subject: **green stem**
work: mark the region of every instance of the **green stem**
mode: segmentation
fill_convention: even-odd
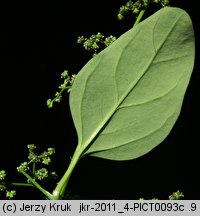
[[[146,10],[146,8],[142,10],[141,10],[138,16],[137,17],[137,18],[133,26],[136,26],[141,20]]]
[[[29,183],[17,183],[13,182],[15,183],[10,183],[11,186],[16,186],[29,187],[33,187],[33,185]]]
[[[75,151],[68,168],[63,176],[57,185],[53,192],[53,199],[57,200],[62,198],[63,197],[68,183],[71,176],[72,172],[74,169],[76,165],[81,157],[81,155],[84,149],[82,148],[78,145]]]
[[[36,164],[37,163],[33,162],[32,172],[34,176],[35,175],[36,165]]]
[[[52,194],[50,193],[39,185],[32,177],[28,175],[25,171],[21,170],[20,173],[22,173],[29,181],[43,193],[47,198],[51,200],[52,198]]]

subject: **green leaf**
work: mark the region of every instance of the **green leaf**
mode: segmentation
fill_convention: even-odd
[[[192,24],[189,16],[184,10],[177,8],[163,8],[124,34],[111,45],[93,58],[86,64],[78,74],[75,80],[70,96],[70,106],[73,119],[78,135],[78,149],[82,152],[82,156],[89,154],[90,155],[113,160],[125,160],[137,158],[147,153],[163,141],[170,132],[180,113],[181,108],[185,92],[189,82],[194,62],[194,40]]]

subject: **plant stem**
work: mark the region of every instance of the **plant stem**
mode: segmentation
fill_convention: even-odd
[[[32,170],[33,176],[35,173],[35,168],[36,164],[37,163],[33,162],[33,166]]]
[[[11,186],[16,186],[29,187],[33,187],[33,185],[29,183],[17,183],[13,182],[15,183],[10,183]]]
[[[143,16],[146,10],[146,8],[142,10],[141,10],[138,16],[137,17],[137,18],[133,26],[135,26],[139,23]]]
[[[68,168],[63,176],[57,185],[53,192],[53,198],[51,198],[57,200],[62,198],[63,197],[68,183],[71,176],[72,172],[74,169],[79,160],[80,160],[81,156],[82,153],[84,149],[82,148],[78,145],[75,151]]]
[[[52,198],[52,194],[50,193],[39,185],[32,177],[28,175],[25,171],[21,170],[20,172],[35,186],[36,187],[49,199],[51,200]]]

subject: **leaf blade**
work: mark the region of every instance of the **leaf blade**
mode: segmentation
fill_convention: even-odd
[[[109,47],[100,53],[87,64],[79,73],[74,83],[70,96],[70,106],[73,118],[78,135],[79,145],[84,146],[85,154],[116,160],[122,160],[133,159],[146,153],[159,144],[169,133],[179,115],[184,95],[186,89],[191,75],[194,59],[194,43],[192,27],[190,18],[183,10],[175,8],[164,8],[123,35]],[[154,132],[157,134],[147,138],[151,140],[152,144],[147,144],[147,140],[143,140],[144,144],[137,144],[135,140],[146,136]],[[129,147],[133,145],[137,146],[137,148]],[[115,132],[120,130],[120,134]],[[163,124],[168,121],[167,125]]]

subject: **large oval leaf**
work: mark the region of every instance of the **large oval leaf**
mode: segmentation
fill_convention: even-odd
[[[186,12],[178,8],[163,8],[124,34],[111,45],[88,62],[79,73],[76,78],[70,96],[70,106],[73,119],[78,135],[79,145],[83,151],[83,155],[89,154],[93,156],[116,160],[122,160],[133,159],[143,155],[163,141],[169,133],[178,117],[182,104],[184,95],[192,72],[194,61],[194,41],[192,25],[190,18]]]

